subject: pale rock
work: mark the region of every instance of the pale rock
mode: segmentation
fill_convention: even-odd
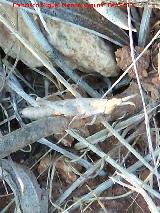
[[[49,30],[51,33],[52,37],[48,39],[53,46],[58,50],[61,56],[68,65],[73,69],[78,69],[81,71],[89,73],[92,72],[97,72],[105,76],[115,76],[118,74],[118,70],[117,65],[115,59],[114,53],[111,47],[107,44],[100,38],[90,33],[68,24],[59,21],[55,21],[47,17],[46,20]],[[36,59],[29,50],[26,49],[4,25],[0,21],[0,45],[4,52],[10,56],[14,58],[18,57],[21,61],[31,68],[36,67],[42,66],[41,62]],[[5,10],[6,18],[11,20],[14,25],[18,27],[18,29],[29,42],[36,47],[42,50],[40,45],[36,41],[21,17],[18,14],[18,24],[17,21],[17,9],[4,5],[3,7]],[[34,20],[38,23],[38,17],[35,15],[33,15]]]

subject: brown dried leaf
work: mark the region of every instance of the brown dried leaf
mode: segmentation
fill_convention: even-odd
[[[47,169],[50,165],[51,164],[51,160],[52,160],[50,156],[47,156],[41,160],[39,164],[37,169],[39,173],[40,174],[47,170]]]
[[[143,79],[143,80],[142,84],[144,89],[145,89],[148,94],[154,101],[159,100],[160,86],[160,81],[159,77],[157,73],[153,73],[155,74],[151,74],[148,78]]]
[[[66,182],[66,183],[70,183],[74,182],[77,178],[77,176],[72,170],[64,161],[64,159],[58,159],[56,162],[56,168]]]
[[[57,138],[57,141],[61,140],[60,141],[64,146],[68,147],[72,147],[74,140],[74,138],[72,136],[68,135],[67,136],[65,131],[61,134],[55,134],[54,136],[56,140]]]
[[[158,90],[159,88],[160,90],[160,79],[158,75],[158,74],[154,76],[153,75],[151,82],[152,80],[152,82]]]
[[[131,56],[130,49],[128,46],[124,46],[123,48],[118,49],[115,53],[118,66],[124,71],[125,71],[132,62]],[[148,75],[147,70],[149,66],[150,60],[150,52],[148,49],[138,61],[137,64],[137,68],[139,75],[140,78],[147,77]],[[138,56],[143,50],[143,48],[137,46],[136,48],[135,46],[135,57],[139,57]],[[131,68],[128,74],[131,78],[136,79],[136,77],[135,73],[134,68]]]

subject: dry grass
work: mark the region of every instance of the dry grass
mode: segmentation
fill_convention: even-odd
[[[30,122],[22,117],[19,111],[20,107],[19,103],[23,103],[21,108],[24,108],[24,103],[39,108],[39,105],[28,91],[30,86],[26,86],[22,79],[18,79],[15,74],[17,71],[15,66],[10,68],[5,62],[6,58],[2,60],[1,74],[7,68],[6,72],[13,71],[8,78],[4,77],[3,89],[7,89],[11,94],[8,100],[2,100],[1,108],[6,118],[0,124],[3,128],[7,122],[8,127],[6,135],[1,137],[0,150],[0,156],[3,163],[3,158],[18,150],[23,149],[25,145],[29,145],[37,141],[43,147],[49,147],[48,151],[45,150],[42,155],[34,159],[34,163],[30,167],[34,170],[39,163],[41,161],[53,151],[59,153],[47,168],[48,176],[46,179],[46,188],[49,189],[49,211],[51,213],[57,210],[64,213],[74,211],[77,207],[83,211],[89,209],[92,204],[97,202],[100,208],[107,212],[104,201],[123,199],[129,199],[133,193],[140,194],[144,199],[151,213],[159,212],[156,200],[160,200],[160,195],[159,191],[160,187],[159,176],[159,126],[155,126],[152,121],[159,106],[159,102],[154,103],[146,102],[144,91],[142,86],[143,80],[140,79],[137,69],[137,62],[145,52],[159,38],[160,30],[156,33],[152,39],[144,48],[141,54],[136,59],[134,53],[134,43],[131,22],[131,13],[130,8],[127,8],[128,14],[129,35],[132,63],[118,79],[111,86],[102,96],[80,77],[76,74],[55,54],[54,50],[30,17],[25,11],[21,11],[30,31],[37,41],[43,48],[43,52],[33,47],[7,19],[3,17],[4,9],[0,7],[0,20],[4,25],[16,38],[20,42],[38,59],[50,73],[42,76],[39,87],[37,80],[33,89],[35,97],[39,95],[36,87],[40,90],[41,86],[47,95],[47,88],[43,87],[43,83],[50,80],[55,79],[50,83],[57,88],[60,84],[61,91],[54,91],[60,93],[63,100],[63,90],[68,91],[72,97],[80,98],[81,94],[68,80],[53,67],[52,60],[55,60],[58,65],[65,73],[69,77],[82,89],[92,97],[96,98],[100,101],[108,96],[114,88],[125,76],[132,67],[134,67],[137,83],[143,106],[142,111],[127,118],[120,118],[114,123],[107,119],[102,112],[102,116],[98,117],[98,124],[104,129],[96,129],[95,133],[84,137],[80,131],[82,127],[88,127],[97,124],[96,119],[85,118],[79,115],[71,118],[66,117],[67,113],[64,113],[58,117],[45,118],[26,124]],[[56,200],[53,199],[54,188],[52,188],[56,174],[56,163],[57,156],[63,156],[71,160],[67,162],[67,166],[77,175],[77,179],[70,184],[67,189],[60,192]],[[105,176],[105,181],[95,185],[92,190],[88,185],[88,192],[74,201],[70,204],[69,201],[75,191],[89,180],[98,176]],[[104,143],[111,138],[116,138],[120,147],[126,150],[125,154],[122,158],[116,159],[109,154],[118,152],[116,146],[107,153],[98,146]],[[123,194],[105,197],[100,197],[103,192],[110,189],[116,183],[130,190]],[[147,143],[142,153],[141,154],[135,145],[142,134],[146,135]],[[60,144],[67,136],[71,136],[76,143],[74,147],[68,151],[65,147]],[[57,133],[61,133],[56,145],[54,140],[43,138]],[[18,194],[14,191],[17,208],[20,204],[23,193]],[[140,41],[147,29],[142,29],[148,27],[142,22],[139,38]],[[38,15],[43,23],[45,30],[49,33],[42,13],[38,10]],[[142,167],[148,171],[147,177],[143,180],[140,175]],[[10,123],[16,119],[20,128],[15,131]],[[113,169],[112,175],[106,173],[104,167],[109,164]],[[146,126],[143,134],[136,131],[140,124]],[[84,168],[80,173],[79,170],[72,167],[72,163],[79,165]],[[10,206],[14,201],[13,199],[1,212],[7,212]],[[88,157],[91,152],[99,160],[93,161]],[[130,156],[134,157],[134,163],[128,165],[127,160]],[[88,117],[92,115],[93,107],[86,109]],[[0,169],[0,177],[5,179],[3,175],[3,169],[7,171],[5,167]],[[156,132],[156,146],[153,136],[152,132]],[[9,180],[7,183],[11,186],[13,181]],[[77,101],[78,110],[81,110],[80,106]],[[44,204],[48,202],[47,198],[45,198]],[[66,110],[66,105],[63,105],[64,111]],[[144,12],[142,16],[147,16]],[[27,89],[23,89],[24,84]],[[47,110],[46,105],[43,110]],[[158,185],[158,190],[154,187]],[[78,150],[77,154],[74,150]],[[16,100],[15,96],[19,97]],[[40,75],[44,73],[39,72]],[[132,204],[137,201],[134,200]]]

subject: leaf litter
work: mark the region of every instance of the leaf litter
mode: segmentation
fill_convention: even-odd
[[[50,9],[42,8],[37,10],[25,8],[12,9],[11,5],[12,1],[0,0],[0,52],[1,56],[0,65],[0,104],[1,108],[0,119],[1,132],[0,143],[0,171],[1,183],[0,208],[1,212],[89,212],[93,211],[104,212],[158,212],[160,196],[159,191],[159,94],[160,90],[159,85],[159,19],[157,9],[145,7],[141,8],[135,7],[131,18],[130,8],[104,8],[108,13],[99,13],[94,9],[86,10],[82,8],[62,8],[62,12],[51,13]],[[137,20],[139,16],[140,23],[131,22],[131,20]],[[4,200],[8,203],[5,207]]]

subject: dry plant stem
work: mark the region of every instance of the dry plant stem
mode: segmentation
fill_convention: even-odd
[[[53,200],[52,202],[52,192],[53,188],[52,187],[53,179],[55,175],[55,170],[56,170],[55,166],[58,159],[56,160],[54,160],[56,161],[52,163],[52,168],[50,169],[51,173],[48,177],[49,179],[49,200],[52,206],[58,210],[62,212],[63,212],[63,209],[57,205]]]
[[[129,32],[130,42],[131,56],[133,63],[134,69],[136,76],[137,81],[140,93],[143,105],[144,111],[145,124],[146,126],[147,136],[149,147],[150,153],[152,153],[153,152],[152,141],[151,137],[149,121],[147,112],[146,105],[143,92],[139,76],[137,68],[137,65],[135,61],[134,48],[133,42],[133,38],[131,26],[131,18],[130,9],[131,8],[127,7],[128,14],[128,18]],[[128,0],[127,1],[128,3]]]
[[[137,158],[139,160],[151,171],[153,171],[154,170],[150,164],[146,161],[145,160],[130,144],[117,132],[119,131],[114,130],[110,124],[108,122],[104,121],[102,122],[101,123],[114,135],[120,142],[121,143]],[[83,143],[83,138],[77,134],[76,133],[77,138],[75,139],[77,139]],[[86,139],[85,141],[87,141]],[[67,131],[68,133],[68,130]]]
[[[150,26],[149,27],[150,23],[150,20],[152,12],[152,8],[148,8],[146,5],[144,8],[142,17],[141,22],[139,33],[138,40],[138,46],[140,47],[144,47],[146,44],[147,39],[149,34],[149,30]]]
[[[132,186],[128,184],[123,183],[122,181],[116,180],[113,178],[112,179],[115,183],[119,183],[118,184],[123,186],[124,187],[131,189],[132,191],[136,191],[137,193],[142,195],[142,196],[146,202],[150,211],[152,212],[150,213],[159,213],[159,212],[155,204],[151,198],[142,187],[139,186],[137,182],[134,182],[133,184],[133,180],[132,175],[130,178],[130,179],[129,179],[124,176],[120,174],[119,175],[121,176],[129,182],[131,181],[129,180],[132,180],[132,185],[134,186]]]
[[[17,32],[4,17],[0,14],[0,22],[2,22],[7,28],[7,29],[11,31],[14,35],[29,51],[48,69],[63,85],[76,97],[80,97],[80,94],[73,88],[72,87],[56,70],[52,65],[52,63],[47,59],[45,55],[36,50],[24,37]],[[0,10],[3,15],[3,12],[0,8]]]
[[[50,37],[51,35],[51,34],[48,28],[46,21],[45,21],[43,16],[39,7],[35,7],[34,9],[35,9],[43,25],[45,30],[48,34]],[[30,0],[32,4],[36,4],[38,2],[35,0]]]
[[[57,205],[61,205],[73,191],[84,183],[98,168],[100,166],[100,162],[97,163],[91,167],[83,174],[65,191],[58,199],[56,202]]]
[[[142,122],[144,118],[144,113],[140,113],[142,114],[138,114],[127,119],[118,123],[115,127],[116,132],[117,131],[120,131],[131,125],[135,124],[138,125],[138,123]],[[105,130],[102,130],[98,132],[93,135],[92,135],[85,139],[92,144],[95,144],[99,142],[103,142],[106,139],[112,136],[112,135],[107,129],[103,129]],[[76,145],[75,143],[75,148],[78,150],[82,149],[86,147],[83,143],[79,142]],[[149,110],[148,109],[148,114],[151,114],[157,107],[157,106],[153,108]]]
[[[59,153],[60,153],[66,157],[72,160],[74,160],[79,159],[75,162],[77,162],[82,166],[87,169],[91,168],[89,167],[94,167],[91,163],[86,160],[85,161],[82,157],[82,159],[78,156],[77,155],[72,153],[72,152],[67,151],[67,150],[62,148],[55,144],[43,138],[44,139],[39,139],[38,141],[39,143],[47,146],[53,150]],[[106,172],[102,171],[98,174],[103,175],[105,175],[105,173]]]
[[[133,191],[131,190],[123,194],[111,197],[99,197],[100,200],[104,201],[107,200],[105,201],[110,200],[114,200],[128,197],[129,195],[133,194]],[[95,199],[93,198],[93,200],[97,200]]]
[[[95,144],[103,142],[103,141],[112,136],[112,132],[111,134],[107,129],[104,129],[86,138],[87,141],[92,144]],[[115,130],[119,132],[120,131],[131,125],[135,124],[137,125],[143,120],[144,114],[139,114],[137,115],[132,117],[126,120],[119,123],[115,126]],[[76,150],[80,150],[81,149],[86,148],[86,147],[83,143],[79,142],[77,143],[76,143],[74,147]],[[130,140],[134,139],[133,138],[133,137],[129,139]],[[137,131],[138,133],[138,130]]]
[[[97,148],[93,145],[89,143],[82,137],[78,135],[75,131],[71,130],[67,130],[68,133],[73,137],[78,140],[81,140],[88,148],[99,156],[116,169],[122,173],[127,177],[131,176],[130,175],[130,174],[127,169],[126,169],[121,166],[114,160],[108,155],[102,151]],[[134,178],[142,184],[144,188],[145,189],[151,193],[155,192],[152,188],[139,179],[134,175]],[[153,193],[159,196],[158,197],[160,200],[160,194],[158,193]],[[152,171],[154,172],[153,169]]]
[[[76,209],[81,204],[79,203],[86,202],[90,202],[94,198],[92,193],[91,192],[87,194],[82,196],[79,200],[66,209],[65,213],[69,210],[69,212],[72,210]],[[98,187],[94,189],[94,192],[98,195],[102,193],[106,190],[113,186],[114,183],[113,182],[111,179],[108,180],[99,185],[98,186]],[[133,173],[140,169],[143,165],[139,160],[138,162],[137,162],[128,168],[127,167],[127,171],[130,173]],[[159,193],[154,190],[153,189],[149,187],[150,188],[147,190],[151,190],[153,195],[159,199],[160,199]],[[151,157],[149,153],[146,157],[144,157],[146,161],[151,161]],[[154,152],[154,156],[157,157],[159,155],[160,149],[158,149]],[[120,178],[117,174],[114,178],[114,179],[119,180],[120,180]],[[147,185],[146,186],[147,188]]]
[[[137,151],[133,149],[131,145],[127,143],[128,141],[127,142],[121,137],[123,136],[120,136],[114,129],[114,134],[111,126],[111,131],[109,126],[109,129],[108,126],[106,126],[107,124],[107,123],[106,121],[104,125],[108,128],[108,129],[111,133],[112,134],[119,139],[122,144],[132,153],[145,165],[146,165],[147,169],[149,167],[150,170],[153,171],[153,169],[147,161],[145,161],[145,159],[140,155],[138,154],[140,153],[135,152]],[[90,142],[80,136],[81,135],[76,134],[76,139],[80,141],[86,140],[86,141],[90,143]]]
[[[25,10],[21,9],[20,11],[22,15],[24,21],[28,27],[34,37],[39,44],[43,49],[43,50],[49,58],[51,58],[69,77],[83,89],[92,97],[100,97],[100,94],[94,90],[82,79],[74,72],[72,71],[62,59],[58,52],[54,47],[51,47],[47,40],[42,33],[39,28],[35,23],[31,17],[29,16]]]
[[[155,174],[157,178],[157,181],[159,189],[160,191],[160,182],[158,176],[158,172],[156,164],[156,161],[153,154],[153,150],[151,134],[150,129],[149,118],[147,112],[145,100],[141,84],[137,68],[137,65],[135,59],[134,50],[133,39],[131,23],[131,18],[130,9],[127,5],[128,17],[129,32],[130,42],[131,56],[133,63],[137,81],[141,97],[143,105],[144,113],[145,122],[147,135],[147,139],[149,148],[149,153],[152,155],[153,161],[155,168]],[[126,1],[129,2],[128,0]]]
[[[18,129],[9,134],[6,135],[0,138],[0,158],[4,158],[12,153],[17,151],[28,145],[33,143],[42,138],[54,134],[60,133],[67,129],[69,124],[71,127],[77,128],[76,127],[84,126],[84,121],[80,120],[74,120],[66,118],[56,116],[58,117],[50,117],[44,118],[40,120],[32,122],[33,123],[28,124],[20,129]],[[92,119],[88,119],[89,122]],[[70,125],[71,120],[73,121]]]
[[[132,180],[132,184],[133,186],[126,184],[120,181],[115,180],[116,182],[125,187],[127,187],[132,190],[137,192],[137,193],[141,194],[144,199],[146,202],[149,208],[152,213],[157,213],[159,212],[155,204],[151,198],[137,181],[137,179],[136,181],[132,175],[131,173],[130,178],[126,177],[122,174],[119,174],[119,176],[120,176],[125,180],[126,180],[130,183],[131,181],[129,180]]]
[[[153,171],[154,170],[150,164],[134,149],[131,145],[126,142],[128,141],[124,141],[126,140],[115,130],[114,129],[109,123],[105,121],[106,122],[102,122],[105,127],[121,142],[119,143],[122,143],[134,156],[144,164],[144,166],[145,166],[151,171]]]

